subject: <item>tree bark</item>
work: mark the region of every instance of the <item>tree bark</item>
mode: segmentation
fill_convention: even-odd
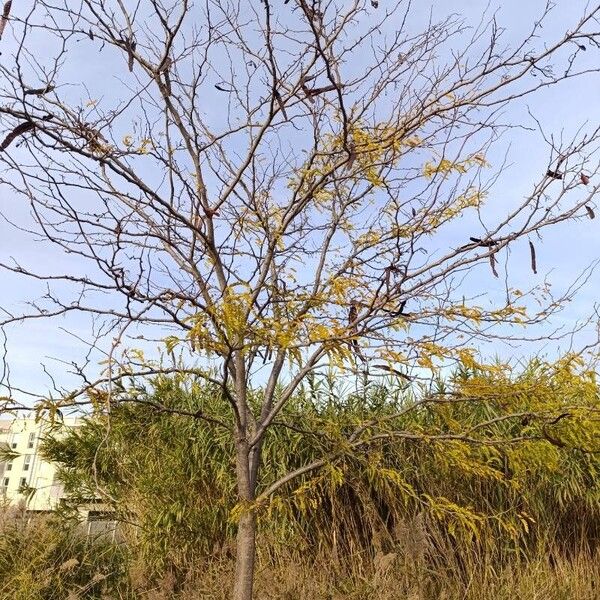
[[[256,515],[253,510],[244,512],[240,518],[237,535],[236,546],[236,557],[235,580],[233,598],[235,600],[252,600],[253,592],[254,563],[255,559],[256,529]]]
[[[257,468],[251,468],[247,440],[237,440],[237,474],[238,496],[239,500],[242,504],[242,512],[239,520],[236,543],[236,558],[233,600],[252,600],[256,541],[257,522],[255,510],[249,505],[255,498],[256,476]]]

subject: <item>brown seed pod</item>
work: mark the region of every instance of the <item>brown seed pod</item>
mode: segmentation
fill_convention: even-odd
[[[395,312],[395,316],[399,316],[404,314],[404,311],[407,303],[407,299],[403,299],[405,300],[402,300],[398,308]]]
[[[354,322],[355,322],[358,316],[358,312],[356,304],[354,301],[352,301],[349,308],[348,315],[348,322],[349,326],[353,327],[353,331],[356,326]]]
[[[32,88],[24,90],[23,95],[25,96],[29,95],[33,95],[40,96],[51,92],[55,89],[53,85],[50,84],[42,88]]]
[[[277,90],[274,90],[274,96],[276,100],[280,110],[283,116],[286,121],[288,120],[288,116],[286,112],[284,103],[280,94]]]
[[[127,54],[128,69],[131,73],[133,71],[134,63],[134,53],[136,49],[136,42],[130,36],[128,39],[124,40],[124,44]]]
[[[493,253],[489,255],[489,260],[491,269],[493,274],[495,278],[499,277],[498,273],[496,269],[496,261],[494,253]]]
[[[593,209],[590,206],[586,205],[585,204],[585,208],[590,219],[594,219],[595,217],[595,213]]]
[[[311,97],[315,96],[344,87],[342,83],[338,86],[339,85],[331,84],[326,86],[315,88],[309,88],[304,85],[303,90],[307,96]]]
[[[5,138],[0,145],[0,151],[6,150],[11,143],[18,137],[31,130],[35,128],[35,124],[31,121],[29,121],[20,124],[13,129]]]
[[[537,270],[536,253],[535,248],[532,242],[530,240],[529,243],[530,251],[531,263],[531,267],[534,274],[537,274]]]
[[[492,247],[498,245],[498,242],[494,240],[490,239],[483,239],[476,237],[469,237],[470,241],[479,245],[483,247]]]
[[[348,151],[348,160],[346,164],[346,168],[349,172],[353,167],[356,159],[356,150],[355,146],[353,142],[350,142],[347,147]]]
[[[0,40],[2,36],[7,23],[9,19],[10,12],[12,4],[12,0],[9,0],[4,4],[2,16],[0,19]]]
[[[412,377],[387,365],[381,364],[375,364],[372,368],[380,369],[384,370],[408,381],[412,381],[413,379]]]
[[[3,141],[0,145],[0,152],[5,150],[21,135],[36,128],[36,124],[32,121],[25,121],[18,125],[5,137]],[[51,114],[47,114],[42,117],[41,120],[46,122],[51,121],[55,116]]]

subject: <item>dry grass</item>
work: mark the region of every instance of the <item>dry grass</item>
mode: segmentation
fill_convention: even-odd
[[[105,542],[84,537],[76,524],[60,521],[53,516],[32,517],[25,514],[21,506],[16,509],[0,511],[0,600],[83,600],[121,598],[121,591],[128,590],[123,549]]]
[[[372,600],[489,600],[598,600],[600,596],[600,550],[593,555],[583,550],[567,556],[547,542],[526,558],[524,553],[502,563],[498,559],[497,548],[490,546],[480,551],[458,548],[418,518],[398,525],[393,546],[372,539],[371,553],[363,550],[344,557],[335,557],[331,550],[316,551],[312,558],[296,549],[279,547],[274,553],[272,540],[261,538],[256,581],[256,600]],[[190,568],[184,581],[168,571],[159,579],[148,578],[147,564],[133,553],[125,554],[118,548],[87,540],[54,519],[44,519],[32,522],[15,515],[4,520],[0,532],[0,600],[90,600],[229,600],[233,571],[233,558],[229,548],[217,556],[201,561]]]
[[[600,600],[600,549],[592,553],[582,549],[568,556],[549,539],[541,542],[536,551],[522,552],[509,559],[500,560],[497,546],[490,545],[482,549],[456,547],[449,539],[433,529],[423,519],[414,519],[398,525],[392,546],[372,539],[372,552],[363,550],[346,557],[335,557],[330,550],[315,552],[313,557],[297,548],[279,548],[277,553],[273,553],[273,540],[264,537],[260,540],[255,585],[255,600],[521,600]],[[231,552],[206,561],[190,571],[186,582],[176,590],[174,577],[168,575],[148,589],[143,566],[133,578],[133,598],[143,600],[229,600],[234,568]]]
[[[482,565],[473,572],[463,575],[449,569],[444,573],[416,569],[410,558],[391,553],[379,556],[368,565],[360,558],[348,569],[341,569],[330,560],[318,560],[309,564],[303,564],[293,560],[280,560],[278,565],[259,565],[256,580],[256,600],[295,600],[300,599],[323,600],[482,600],[597,600],[600,596],[600,555],[592,557],[581,555],[569,560],[548,558],[531,561],[516,562],[497,572],[492,565]],[[195,600],[199,598],[214,600],[227,600],[231,597],[228,582],[232,581],[233,566],[230,561],[212,562],[199,572],[199,576],[192,578],[180,593],[175,594],[166,579],[149,590],[136,592],[135,597],[146,600]]]

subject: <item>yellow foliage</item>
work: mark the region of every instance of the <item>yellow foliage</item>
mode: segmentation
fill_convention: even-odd
[[[461,175],[466,173],[473,166],[485,167],[489,166],[484,156],[480,154],[475,154],[461,161],[453,161],[443,158],[437,164],[429,161],[423,166],[423,175],[427,178],[431,178],[439,174],[444,177],[453,173]]]

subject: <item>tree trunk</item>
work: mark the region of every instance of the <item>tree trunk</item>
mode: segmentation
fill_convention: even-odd
[[[238,498],[242,505],[242,512],[239,520],[236,543],[236,558],[233,600],[252,600],[253,594],[253,584],[256,541],[257,521],[254,507],[249,506],[255,498],[256,477],[257,469],[251,465],[247,441],[238,439],[237,446],[237,476]]]
[[[236,557],[235,580],[233,600],[252,600],[253,594],[253,585],[256,535],[256,515],[254,511],[243,512],[238,527],[236,546]]]

